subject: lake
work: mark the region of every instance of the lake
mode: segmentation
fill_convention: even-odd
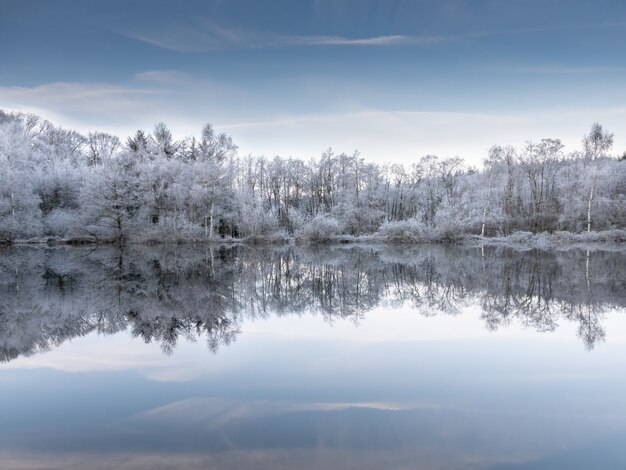
[[[67,247],[17,247],[0,249],[0,469],[164,469],[168,468],[265,469],[483,469],[626,468],[626,251],[617,249],[545,251],[506,248],[424,245],[415,247],[337,246],[324,248],[197,246]]]

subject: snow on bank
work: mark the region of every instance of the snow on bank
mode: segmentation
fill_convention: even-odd
[[[492,237],[490,238],[477,236],[467,239],[474,243],[480,245],[502,245],[520,248],[555,249],[586,248],[594,248],[599,245],[616,248],[620,250],[626,250],[626,231],[622,230],[606,230],[608,231],[575,233],[559,231],[551,233],[545,232],[534,234],[530,232],[517,232],[508,236]]]
[[[575,233],[559,231],[551,233],[545,232],[535,233],[520,231],[507,236],[485,237],[470,234],[451,236],[445,233],[429,234],[411,230],[409,226],[400,227],[396,225],[393,230],[381,230],[374,234],[358,236],[344,235],[332,230],[322,230],[300,231],[293,236],[282,234],[276,236],[236,238],[223,238],[215,237],[210,240],[198,238],[190,239],[168,239],[158,240],[154,239],[128,240],[127,244],[151,245],[162,244],[207,244],[284,245],[294,244],[303,245],[337,245],[364,244],[387,245],[416,245],[428,243],[465,245],[472,246],[505,246],[520,250],[533,249],[559,250],[568,249],[595,249],[599,247],[603,249],[626,250],[626,230],[613,230],[594,232]],[[73,238],[44,237],[24,240],[14,240],[3,245],[59,245],[118,244],[117,240],[96,239],[91,237]]]

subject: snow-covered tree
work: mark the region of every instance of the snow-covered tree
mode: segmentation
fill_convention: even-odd
[[[597,162],[599,158],[606,155],[613,145],[613,134],[604,130],[600,124],[594,123],[589,134],[584,137],[583,142],[586,157],[590,160],[592,167],[591,183],[589,191],[587,210],[587,231],[590,232],[592,224],[592,207],[594,200],[598,175],[598,167]]]

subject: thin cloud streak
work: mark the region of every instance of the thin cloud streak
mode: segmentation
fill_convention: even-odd
[[[454,119],[458,120],[471,119],[493,119],[504,120],[512,122],[526,122],[526,119],[522,119],[514,116],[506,116],[483,113],[467,112],[448,112],[426,111],[402,111],[369,110],[365,111],[345,112],[297,115],[259,121],[246,121],[222,125],[222,129],[253,128],[269,127],[277,125],[290,125],[322,122],[332,124],[333,121],[342,120],[348,121],[352,119],[365,118],[372,118],[374,121],[383,117],[392,118],[398,121],[406,121],[410,118],[418,117],[425,118],[436,121],[443,119]]]
[[[621,73],[626,72],[626,67],[596,66],[576,66],[558,65],[540,65],[518,66],[500,66],[486,67],[487,71],[516,74],[534,74],[557,75],[599,74]]]
[[[415,44],[430,44],[441,41],[443,38],[435,37],[417,37],[398,35],[388,35],[386,36],[378,36],[366,38],[349,38],[338,36],[291,36],[277,37],[276,45],[290,46],[385,46]]]
[[[106,83],[53,82],[32,87],[0,87],[0,98],[3,102],[29,106],[46,107],[54,107],[60,105],[66,110],[77,111],[89,111],[98,112],[94,109],[95,105],[101,109],[116,110],[120,111],[129,110],[138,103],[161,93],[161,90],[135,87],[127,87]]]
[[[522,28],[496,31],[482,31],[453,34],[413,35],[391,34],[357,38],[331,35],[286,35],[269,32],[260,32],[224,27],[206,19],[200,19],[195,26],[187,24],[170,26],[166,28],[154,27],[154,30],[116,31],[117,33],[154,46],[182,53],[203,53],[228,49],[254,49],[323,46],[383,47],[388,46],[426,46],[449,42],[499,36],[606,28],[620,28],[626,26],[626,22],[620,22],[556,26],[545,28]]]
[[[425,45],[437,43],[446,40],[446,37],[433,36],[380,35],[371,37],[351,38],[341,36],[323,35],[304,36],[298,35],[282,35],[271,33],[259,33],[221,27],[207,22],[204,27],[196,28],[175,29],[168,34],[145,32],[126,32],[125,35],[136,40],[156,46],[161,48],[183,53],[202,53],[227,49],[255,49],[318,46],[387,46],[410,45]]]
[[[132,77],[136,80],[143,82],[167,85],[173,85],[183,83],[192,79],[192,77],[187,73],[176,70],[150,70],[137,73]]]

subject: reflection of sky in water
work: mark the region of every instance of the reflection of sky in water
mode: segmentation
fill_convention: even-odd
[[[339,319],[331,325],[322,317],[308,316],[258,319],[244,323],[236,341],[212,355],[201,338],[197,343],[181,342],[170,356],[164,356],[157,344],[144,344],[124,333],[107,336],[93,334],[67,342],[47,353],[19,358],[0,366],[0,463],[0,468],[407,468],[625,468],[626,454],[622,445],[626,437],[626,332],[624,316],[618,313],[606,315],[607,340],[590,352],[581,347],[574,324],[566,324],[553,333],[539,333],[514,325],[495,332],[487,332],[476,307],[470,306],[459,316],[422,317],[409,308],[396,310],[379,306],[358,321]]]

